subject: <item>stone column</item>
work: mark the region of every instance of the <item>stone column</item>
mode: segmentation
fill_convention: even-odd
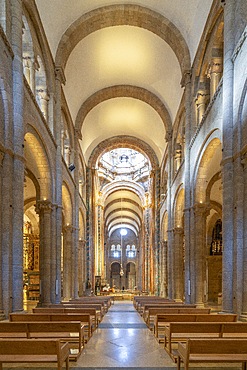
[[[223,70],[223,62],[222,57],[218,57],[216,58],[212,58],[208,72],[208,76],[210,79],[210,98],[212,101],[212,99],[219,84],[220,80],[222,76]]]
[[[247,321],[247,242],[246,244],[247,238],[247,228],[245,227],[244,226],[243,239],[243,268],[242,293],[242,309],[241,318],[245,321]],[[246,201],[247,197],[247,153],[245,153],[244,157],[242,158],[242,162],[244,173],[243,171],[244,177],[244,192],[243,197]],[[243,220],[247,220],[247,207],[244,207],[243,218]]]
[[[71,150],[69,146],[65,146],[64,149],[64,158],[67,165],[68,167],[70,163],[70,158]]]
[[[84,288],[83,284],[85,281],[85,279],[83,275],[84,267],[84,241],[80,239],[79,238],[78,247],[78,292],[79,296],[82,296],[83,294]]]
[[[181,165],[182,155],[182,149],[180,144],[178,142],[176,145],[175,155],[174,159],[175,157],[175,173],[177,172]]]
[[[161,287],[162,285],[161,291],[163,292],[162,295],[163,297],[167,297],[167,240],[163,240],[161,243]]]
[[[56,205],[56,261],[56,303],[59,303],[61,299],[61,246],[62,224],[62,167],[61,144],[61,133],[62,129],[61,124],[61,92],[62,84],[65,84],[65,77],[63,71],[61,67],[56,67],[55,73],[56,81],[56,94],[55,99],[56,103],[55,108],[55,119],[54,132],[56,135],[56,142],[57,146],[56,153],[56,168],[55,185],[56,193],[55,197]]]
[[[148,291],[149,285],[149,233],[148,214],[148,209],[145,209],[143,218],[144,220],[144,239],[143,237],[144,243],[143,242],[144,248],[144,256],[143,254],[144,260],[144,274],[143,279],[144,277],[143,286],[145,291]]]
[[[45,119],[48,120],[48,108],[49,96],[45,87],[44,88],[40,88],[36,90],[37,100],[39,104],[41,112],[42,112]]]
[[[185,121],[185,154],[184,171],[185,175],[184,182],[185,195],[184,218],[184,231],[185,253],[185,293],[185,302],[190,304],[191,298],[191,261],[193,257],[191,253],[191,237],[192,233],[191,226],[191,192],[190,169],[190,141],[196,125],[191,122],[191,71],[186,71],[183,76],[181,83],[182,86],[185,87],[185,114],[186,112]]]
[[[78,272],[79,264],[79,206],[80,202],[79,187],[79,140],[81,137],[81,133],[76,131],[74,135],[74,163],[75,167],[74,176],[75,185],[74,202],[73,225],[74,223],[73,244],[73,272],[74,270],[73,279],[73,297],[76,298],[78,297],[79,289],[79,270]]]
[[[11,0],[12,32],[11,36],[12,38],[11,42],[14,58],[12,63],[13,91],[13,126],[14,148],[13,195],[13,200],[12,205],[13,213],[12,226],[13,224],[12,255],[12,277],[11,275],[13,289],[12,294],[12,310],[14,311],[21,310],[23,306],[23,236],[22,232],[23,228],[24,198],[24,159],[23,155],[24,139],[23,105],[24,98],[23,77],[22,52],[22,0]]]
[[[224,79],[222,96],[223,94],[223,105],[222,109],[223,113],[223,131],[222,136],[223,140],[222,161],[222,182],[223,194],[222,217],[222,224],[223,228],[222,232],[223,246],[224,244],[223,258],[222,291],[223,295],[222,308],[224,312],[233,312],[234,292],[233,284],[234,278],[234,252],[234,234],[234,221],[233,210],[234,208],[232,192],[234,188],[233,163],[232,157],[233,153],[233,68],[232,57],[234,49],[234,24],[235,2],[226,0],[224,8]]]
[[[198,90],[195,102],[196,103],[197,111],[197,125],[199,125],[205,113],[209,100],[209,95],[208,91],[204,89],[199,89],[201,90]]]
[[[168,131],[165,138],[168,145],[168,165],[167,188],[167,201],[168,223],[168,227],[167,234],[168,238],[167,243],[167,261],[168,269],[167,267],[168,283],[168,288],[167,286],[168,292],[168,298],[172,298],[173,296],[174,288],[173,269],[173,239],[172,226],[173,222],[172,205],[171,195],[172,177],[172,165],[173,161],[172,148],[172,132]]]
[[[160,198],[160,170],[158,169],[157,168],[155,172],[154,170],[153,187],[153,197],[152,216],[153,220],[152,225],[152,236],[155,253],[154,257],[155,257],[154,283],[154,293],[159,296],[160,295],[161,273],[160,275],[161,269],[160,271],[161,263],[161,255],[160,232],[160,213],[159,208],[158,201]]]
[[[72,253],[73,245],[73,238],[72,234],[73,232],[73,228],[72,226],[68,224],[64,229],[63,236],[63,297],[66,301],[67,300],[73,297],[73,289],[72,287],[73,283],[72,279],[73,271],[73,251]]]
[[[30,56],[25,56],[23,59],[24,74],[27,81],[33,93],[35,92],[35,69],[36,63],[34,58]]]
[[[40,304],[45,306],[51,303],[52,288],[51,290],[51,270],[52,266],[51,253],[53,247],[51,235],[52,235],[51,226],[52,228],[52,205],[49,200],[37,201],[36,210],[39,215],[40,231]]]
[[[3,270],[2,266],[4,253],[2,242],[2,238],[0,240],[0,259],[1,263],[0,274],[0,292],[3,292],[3,283],[4,283],[3,279],[4,273],[3,275]],[[1,202],[0,215],[0,235],[2,236],[2,213],[3,201],[2,186],[2,182],[0,182],[0,198]],[[3,294],[0,294],[0,320],[6,319],[5,318],[4,311],[4,307]],[[0,152],[0,179],[2,179],[3,171],[3,165],[4,153],[1,149]]]
[[[174,263],[173,266],[174,291],[174,292],[173,296],[176,301],[183,301],[184,295],[184,271],[183,250],[183,229],[180,227],[176,227],[173,232],[174,232],[173,258]]]
[[[174,237],[172,229],[168,229],[167,232],[168,239],[167,242],[167,271],[168,279],[167,283],[168,283],[167,289],[168,293],[168,298],[173,299],[174,297],[174,290],[175,292],[173,273],[173,265],[174,261],[173,260],[174,256],[173,251],[174,240],[173,237]]]
[[[194,257],[193,255],[195,261],[193,273],[193,283],[194,287],[195,295],[194,303],[199,306],[204,304],[204,292],[205,270],[205,259],[206,225],[206,206],[203,204],[196,204],[194,207],[194,233],[195,237],[194,242]]]

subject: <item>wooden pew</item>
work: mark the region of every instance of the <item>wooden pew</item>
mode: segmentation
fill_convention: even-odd
[[[90,314],[76,314],[70,313],[72,314],[62,313],[32,313],[28,314],[24,313],[10,313],[9,316],[9,321],[12,322],[37,322],[42,321],[40,322],[47,321],[79,321],[83,323],[84,327],[85,341],[89,340],[92,334],[92,324],[93,326],[92,320]]]
[[[69,342],[70,346],[70,359],[77,360],[84,346],[84,325],[80,321],[76,322],[49,322],[51,321],[43,322],[14,322],[0,321],[0,337],[5,339],[10,338],[22,338],[26,339],[35,338],[60,339],[63,341]]]
[[[108,303],[103,301],[92,302],[90,301],[84,301],[86,302],[79,301],[75,300],[77,301],[65,301],[60,303],[59,305],[61,305],[64,307],[74,307],[72,308],[87,307],[95,308],[103,313],[102,314],[102,315],[106,314],[108,312],[109,306],[108,308]],[[49,306],[50,307],[56,306],[54,304]]]
[[[103,316],[101,312],[92,307],[88,307],[82,308],[81,306],[77,307],[72,306],[72,307],[60,305],[51,305],[53,306],[34,308],[32,309],[33,313],[75,313],[73,314],[87,313],[91,315],[94,324],[93,326],[93,330],[96,329],[96,328],[101,321]]]
[[[222,335],[223,338],[239,338],[239,339],[243,338],[247,339],[247,322],[227,322],[223,324]]]
[[[197,337],[198,338],[218,338],[222,337],[222,323],[212,322],[183,322],[177,323],[171,322],[169,326],[165,327],[165,331],[164,348],[175,362],[177,355],[177,351],[172,348],[172,343],[177,343],[181,341],[185,341],[189,338]]]
[[[84,304],[78,303],[61,303],[57,304],[51,304],[47,307],[50,308],[83,308],[81,309],[88,308],[92,308],[96,309],[96,311],[100,312],[102,316],[106,313],[105,312],[104,303],[82,303]]]
[[[137,310],[140,315],[142,315],[145,310],[145,307],[143,306],[150,306],[156,307],[160,305],[160,306],[164,306],[164,305],[173,307],[174,306],[180,306],[185,304],[183,302],[179,302],[163,300],[159,299],[160,300],[154,300],[144,301],[146,300],[140,301],[137,305]],[[192,305],[195,307],[196,307],[196,305]]]
[[[187,308],[196,308],[196,305],[194,304],[173,303],[165,303],[162,302],[158,303],[146,303],[142,305],[139,309],[139,314],[144,318],[146,317],[147,313],[147,311],[151,308],[178,308],[182,307]]]
[[[26,323],[20,322],[14,322],[14,323],[6,321],[0,321],[0,338],[12,338],[27,339],[27,327]]]
[[[68,322],[51,322],[27,322],[27,338],[36,338],[40,339],[49,338],[59,339],[64,342],[65,341],[69,343],[70,352],[69,359],[77,361],[80,355],[85,344],[84,333],[84,325],[80,321],[76,322],[72,321]],[[11,324],[16,324],[15,322]]]
[[[238,319],[236,314],[192,314],[188,313],[184,314],[178,313],[180,314],[159,314],[155,316],[154,323],[154,334],[156,338],[160,341],[163,341],[160,337],[160,328],[165,329],[165,327],[169,325],[169,323],[174,322],[234,322]]]
[[[0,370],[2,370],[3,363],[57,363],[57,369],[62,370],[63,365],[65,361],[66,366],[66,370],[69,370],[69,346],[67,342],[62,344],[60,340],[48,339],[0,339]]]
[[[156,301],[156,302],[160,300],[161,301],[171,303],[171,302],[175,302],[174,300],[162,297],[152,296],[134,296],[133,299],[133,304],[136,310],[139,303],[140,304],[142,301],[146,301],[147,303],[152,301]]]
[[[180,370],[181,366],[182,360],[184,364],[184,370],[188,370],[191,362],[192,363],[242,363],[242,369],[245,370],[247,369],[247,339],[189,339],[184,343],[178,343],[178,349],[177,370]]]
[[[103,304],[104,307],[107,312],[108,310],[113,303],[114,305],[114,298],[111,296],[106,296],[102,297],[100,296],[96,296],[94,297],[81,297],[76,299],[72,299],[68,301],[63,301],[60,303],[68,303],[77,304],[94,303]]]
[[[211,308],[199,308],[183,305],[185,306],[165,307],[159,307],[150,307],[146,310],[144,316],[143,314],[143,318],[149,328],[151,329],[151,325],[154,321],[156,315],[161,314],[166,314],[170,313],[173,314],[177,313],[177,314],[181,313],[187,314],[185,313],[192,314],[209,314],[211,310],[209,309]]]

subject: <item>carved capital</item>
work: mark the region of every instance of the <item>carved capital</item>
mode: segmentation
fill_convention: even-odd
[[[218,58],[220,57],[216,58],[213,58],[209,64],[207,72],[207,77],[210,78],[213,76],[211,75],[222,74],[223,72],[223,66],[222,62],[223,62],[222,58]]]
[[[182,227],[175,227],[174,230],[174,234],[183,234],[184,231]]]
[[[61,84],[65,85],[66,81],[66,80],[63,68],[60,66],[56,66],[55,69],[55,75],[56,79],[60,81]]]
[[[167,131],[165,137],[166,142],[168,142],[172,140],[172,131]]]
[[[208,92],[203,90],[199,90],[197,93],[197,95],[195,101],[197,106],[205,104],[207,104],[208,101],[210,96]]]
[[[68,233],[72,233],[74,229],[72,225],[70,224],[68,224],[63,228],[64,232]]]
[[[81,130],[77,129],[75,129],[75,134],[76,138],[82,140],[82,134]]]
[[[183,74],[180,84],[181,84],[181,87],[187,87],[185,86],[191,82],[191,77],[192,75],[191,70],[186,70],[188,71],[184,71]]]
[[[207,205],[203,203],[198,203],[193,206],[194,213],[196,217],[200,217],[206,215],[207,211]]]
[[[45,213],[51,213],[52,209],[52,203],[48,200],[41,200],[36,203],[36,208],[35,206],[36,213],[40,214]]]

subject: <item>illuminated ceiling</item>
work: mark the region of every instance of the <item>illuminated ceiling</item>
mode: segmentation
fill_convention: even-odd
[[[58,47],[61,40],[66,40],[65,45],[73,45],[64,64],[66,81],[63,88],[70,113],[74,124],[81,129],[82,137],[81,146],[84,157],[87,163],[94,150],[103,141],[110,140],[118,135],[131,137],[136,140],[136,151],[141,148],[137,146],[140,141],[148,145],[161,165],[165,153],[167,128],[171,129],[176,116],[183,92],[181,85],[183,57],[176,48],[176,39],[172,39],[172,31],[177,38],[178,45],[181,40],[187,49],[187,62],[192,63],[194,58],[211,5],[213,0],[130,0],[126,2],[121,0],[35,0],[54,60],[58,53]],[[117,18],[104,27],[106,20],[103,9],[101,13],[101,24],[92,31],[88,30],[84,37],[73,32],[78,26],[78,22],[71,27],[72,24],[83,17],[90,19],[90,14],[100,8],[122,5],[142,8],[139,14],[140,20],[147,8],[150,14],[162,19],[166,22],[168,28],[166,36],[158,35],[159,29],[156,24],[156,32],[144,27],[131,24]],[[135,231],[139,231],[140,214],[146,200],[144,192],[127,181],[120,184],[114,192],[108,184],[108,197],[104,199],[105,203],[107,221],[112,231],[117,223],[117,201],[124,198],[129,200],[125,208],[125,217]],[[95,24],[89,21],[89,28]],[[172,40],[169,44],[165,40]]]

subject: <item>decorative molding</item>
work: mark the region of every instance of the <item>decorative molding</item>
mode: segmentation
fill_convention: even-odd
[[[221,90],[223,83],[223,78],[221,78],[221,79],[214,94],[212,99],[207,107],[205,112],[198,126],[197,127],[196,131],[192,139],[191,140],[189,147],[189,149],[191,149],[206,119],[214,103],[214,102],[219,94],[219,93]]]
[[[242,34],[236,46],[232,56],[232,62],[234,63],[247,37],[247,27],[246,25],[245,29]]]

